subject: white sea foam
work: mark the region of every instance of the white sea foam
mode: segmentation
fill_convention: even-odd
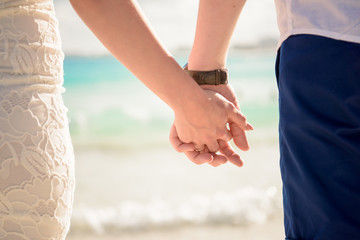
[[[195,225],[216,224],[239,225],[256,224],[265,222],[270,216],[280,209],[277,190],[274,186],[267,189],[258,189],[250,187],[245,187],[233,192],[217,192],[211,196],[202,196],[200,195],[189,197],[187,201],[176,203],[168,202],[161,199],[153,199],[147,203],[129,202],[122,202],[118,207],[113,207],[95,208],[83,205],[73,210],[72,227],[71,232],[90,232],[98,234],[110,233],[126,231],[140,231],[155,228],[161,228],[174,227],[184,225]]]

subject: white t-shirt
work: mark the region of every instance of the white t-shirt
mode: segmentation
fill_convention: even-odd
[[[290,35],[303,34],[310,34],[328,37],[335,39],[353,42],[360,43],[360,0],[275,0],[280,37],[278,47],[280,47],[282,42],[287,39]]]

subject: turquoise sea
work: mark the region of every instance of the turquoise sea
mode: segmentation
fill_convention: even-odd
[[[141,141],[147,141],[148,135],[152,140],[152,144],[157,144],[165,140],[157,137],[163,133],[167,133],[173,118],[172,111],[153,94],[120,63],[111,56],[97,57],[76,57],[68,56],[64,63],[66,93],[64,95],[65,102],[69,109],[70,127],[75,143],[80,145],[89,144],[97,144],[121,147],[132,144],[132,140]],[[269,51],[262,53],[258,51],[246,51],[229,56],[228,67],[230,71],[230,81],[236,92],[243,112],[251,123],[258,127],[266,127],[275,124],[277,120],[277,92],[274,72],[275,52]],[[179,54],[176,58],[180,65],[186,64],[186,57]],[[117,142],[108,142],[113,138],[117,138]],[[142,135],[140,140],[138,135]]]
[[[153,94],[120,63],[111,56],[93,57],[66,56],[64,66],[66,91],[63,96],[65,103],[69,110],[70,128],[76,156],[76,173],[77,183],[71,233],[86,231],[100,234],[114,232],[129,231],[178,226],[185,224],[195,225],[218,224],[244,225],[265,222],[273,214],[280,211],[280,179],[278,166],[277,124],[278,118],[277,89],[274,71],[275,50],[236,50],[229,55],[228,66],[230,73],[230,81],[236,92],[242,111],[255,129],[249,136],[251,151],[241,154],[246,162],[243,168],[238,168],[229,164],[216,168],[208,166],[195,166],[184,156],[174,151],[168,142],[168,132],[173,120],[173,112]],[[186,63],[186,54],[179,53],[174,56],[181,66]]]

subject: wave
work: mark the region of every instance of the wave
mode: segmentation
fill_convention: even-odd
[[[258,189],[251,187],[245,187],[229,193],[223,192],[218,192],[211,196],[201,196],[201,195],[189,197],[186,201],[179,203],[167,201],[160,199],[153,199],[147,203],[132,202],[132,201],[123,202],[116,207],[96,208],[84,205],[74,209],[72,217],[72,227],[70,233],[93,233],[101,235],[107,233],[117,233],[127,231],[142,231],[156,228],[158,229],[174,227],[179,227],[185,225],[228,225],[245,226],[249,224],[265,223],[269,217],[279,211],[280,205],[276,187],[273,186],[266,189]]]

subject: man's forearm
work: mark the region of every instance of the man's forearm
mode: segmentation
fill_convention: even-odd
[[[200,0],[199,11],[195,38],[193,47],[188,62],[188,68],[191,70],[208,70],[221,69],[226,67],[226,59],[230,42],[232,36],[238,19],[246,0]],[[214,91],[219,93],[236,106],[239,110],[240,108],[237,102],[235,93],[230,84],[222,84],[220,85],[202,85],[202,88]],[[249,145],[247,139],[244,129],[238,127],[237,125],[231,123],[229,124],[235,145],[240,149],[245,151],[249,149]],[[234,159],[229,158],[234,164],[239,166],[243,163],[238,158],[237,154]],[[251,125],[247,130],[251,130],[253,129]]]
[[[227,54],[231,38],[241,11],[245,3],[245,0],[200,0],[198,16],[195,39],[188,63],[189,70],[211,70],[225,67]]]

